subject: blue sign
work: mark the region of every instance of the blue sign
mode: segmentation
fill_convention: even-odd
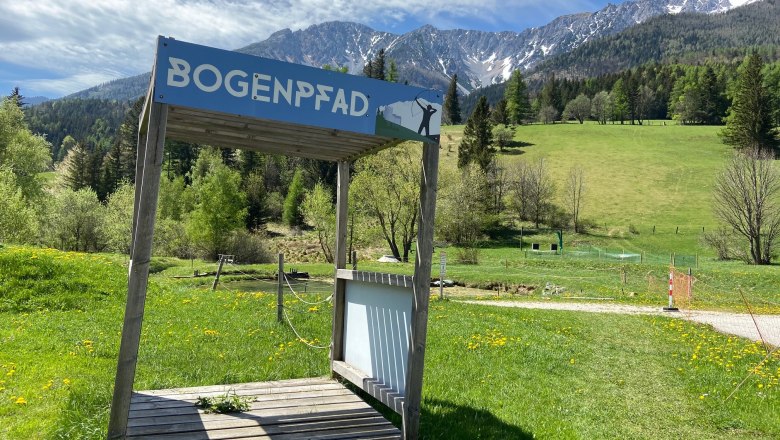
[[[248,117],[404,139],[439,142],[442,101],[442,92],[413,87],[213,48],[159,37],[154,80],[154,102],[163,103]]]

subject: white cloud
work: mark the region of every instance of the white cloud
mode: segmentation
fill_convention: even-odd
[[[156,35],[164,35],[191,42],[228,49],[235,49],[267,38],[271,33],[283,28],[299,29],[329,20],[347,20],[370,24],[385,24],[394,28],[401,22],[412,18],[419,23],[429,23],[439,27],[468,27],[468,23],[506,24],[506,28],[519,31],[521,27],[511,23],[525,22],[522,17],[544,10],[553,18],[552,10],[563,13],[597,9],[593,1],[536,0],[433,0],[414,2],[407,0],[267,0],[263,1],[237,0],[28,0],[0,2],[0,61],[50,71],[56,80],[14,78],[25,88],[40,87],[48,81],[47,90],[69,93],[103,81],[148,71],[152,64]]]

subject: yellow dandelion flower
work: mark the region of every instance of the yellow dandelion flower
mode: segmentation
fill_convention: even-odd
[[[26,399],[24,397],[20,396],[17,399],[16,397],[15,403],[18,405],[25,405],[28,403]]]
[[[70,379],[66,378],[63,379],[63,384],[67,386],[71,384],[72,383]]]

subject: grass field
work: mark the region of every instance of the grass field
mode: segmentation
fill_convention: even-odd
[[[421,435],[426,439],[581,438],[651,438],[666,439],[777,438],[780,434],[780,355],[765,361],[760,345],[670,318],[602,315],[502,309],[433,300],[430,311]],[[106,427],[124,304],[126,268],[122,256],[89,255],[28,248],[0,248],[0,438],[102,438]],[[270,380],[325,375],[328,371],[328,351],[311,349],[299,341],[287,326],[275,323],[275,295],[247,288],[239,292],[226,283],[215,293],[200,285],[203,279],[174,281],[167,275],[191,270],[187,263],[157,260],[149,291],[135,388],[140,389]],[[288,299],[292,321],[307,340],[327,345],[330,335],[330,308],[312,308]],[[725,399],[750,372],[754,372],[731,400]]]
[[[596,223],[616,227],[627,227],[629,223],[645,229],[654,225],[665,226],[697,227],[714,225],[711,206],[711,190],[714,178],[731,151],[717,136],[720,127],[707,126],[651,125],[599,125],[594,123],[580,124],[567,124],[519,126],[514,140],[524,146],[511,147],[499,156],[501,163],[507,165],[519,160],[533,161],[543,158],[559,188],[571,167],[578,166],[585,171],[587,188],[586,203],[583,215]],[[442,166],[454,167],[457,160],[457,146],[462,136],[462,126],[444,127],[442,140],[443,148]]]
[[[650,125],[599,125],[595,123],[577,124],[531,125],[518,127],[515,134],[516,145],[499,154],[499,162],[508,168],[516,161],[535,161],[543,158],[560,191],[570,169],[576,165],[585,171],[586,191],[582,216],[598,227],[585,239],[608,246],[627,246],[648,251],[711,254],[709,250],[701,245],[701,229],[709,230],[717,225],[713,215],[711,191],[715,177],[732,151],[722,143],[717,134],[721,127],[665,125],[657,121]],[[462,137],[462,126],[444,126],[442,140],[442,167],[456,167],[458,145]],[[639,234],[629,233],[630,226]],[[562,204],[560,192],[556,200]],[[656,234],[651,233],[656,226]]]

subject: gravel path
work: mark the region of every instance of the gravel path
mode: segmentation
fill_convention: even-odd
[[[528,302],[509,301],[459,301],[465,303],[518,308],[578,311],[596,313],[610,313],[640,315],[657,315],[670,316],[710,325],[720,332],[731,334],[754,340],[761,340],[758,330],[767,342],[776,347],[780,346],[780,315],[755,315],[757,326],[749,314],[706,311],[664,312],[660,307],[597,303]]]

